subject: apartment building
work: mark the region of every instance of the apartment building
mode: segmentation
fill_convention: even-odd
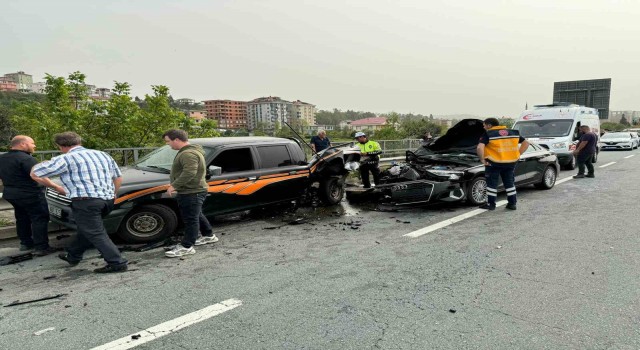
[[[380,130],[386,125],[387,121],[385,117],[375,117],[373,118],[367,118],[351,121],[348,126],[352,130],[358,131],[369,130]]]
[[[272,130],[283,125],[283,122],[290,120],[292,103],[275,96],[271,96],[267,97],[261,97],[248,102],[247,105],[248,115],[247,113],[249,131],[260,127],[266,130]]]
[[[247,116],[247,102],[242,101],[224,100],[208,100],[204,102],[207,118],[216,120],[219,129],[244,129],[248,127]]]
[[[23,92],[31,92],[31,85],[33,84],[33,80],[32,76],[22,71],[18,71],[20,72],[4,74],[6,75],[4,77],[10,80],[15,83],[16,83],[18,91]]]
[[[18,91],[18,87],[16,83],[11,79],[6,77],[0,77],[0,91],[12,91],[16,92]]]
[[[299,100],[295,100],[297,101],[292,102],[290,114],[291,118],[302,122],[306,125],[316,125],[316,120],[315,116],[316,112],[316,106],[309,103],[303,102]]]

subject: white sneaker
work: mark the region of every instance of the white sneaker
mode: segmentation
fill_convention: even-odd
[[[165,256],[171,258],[176,257],[180,257],[186,255],[191,255],[196,253],[195,249],[193,247],[187,248],[186,248],[180,244],[177,244],[174,248],[170,250],[165,252]]]
[[[219,242],[217,241],[219,240],[215,234],[211,235],[213,236],[199,236],[196,240],[194,245],[196,246],[203,245],[211,243]]]

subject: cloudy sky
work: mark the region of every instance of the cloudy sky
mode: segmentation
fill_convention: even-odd
[[[316,104],[321,109],[350,109],[379,112],[391,111],[441,115],[466,113],[481,116],[514,116],[528,105],[552,102],[553,81],[612,78],[611,110],[640,110],[640,0],[590,0],[413,0],[316,0],[110,0],[106,1],[66,0],[22,0],[4,2],[0,19],[0,74],[22,70],[41,80],[45,73],[65,76],[77,70],[87,74],[89,83],[110,88],[114,80],[132,83],[134,96],[150,93],[150,85],[168,85],[175,98],[247,100],[269,95]]]

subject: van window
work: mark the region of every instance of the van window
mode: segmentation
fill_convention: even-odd
[[[523,137],[560,137],[569,135],[573,122],[570,118],[565,120],[547,120],[525,121],[518,121],[512,128],[518,130]]]
[[[287,149],[286,145],[277,145],[273,146],[267,146],[257,147],[261,162],[261,168],[271,168],[287,166],[291,166],[292,164],[291,157]]]
[[[237,148],[235,149],[231,149],[225,150],[218,154],[212,162],[211,165],[217,166],[221,168],[223,173],[228,173],[246,171],[254,170],[253,161],[250,148]]]

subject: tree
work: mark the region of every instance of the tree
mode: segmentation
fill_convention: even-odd
[[[625,126],[621,124],[617,123],[607,122],[605,122],[601,124],[601,130],[606,131],[621,131],[625,129]]]
[[[630,124],[628,120],[626,119],[625,115],[623,115],[619,123],[625,126],[630,126]]]

